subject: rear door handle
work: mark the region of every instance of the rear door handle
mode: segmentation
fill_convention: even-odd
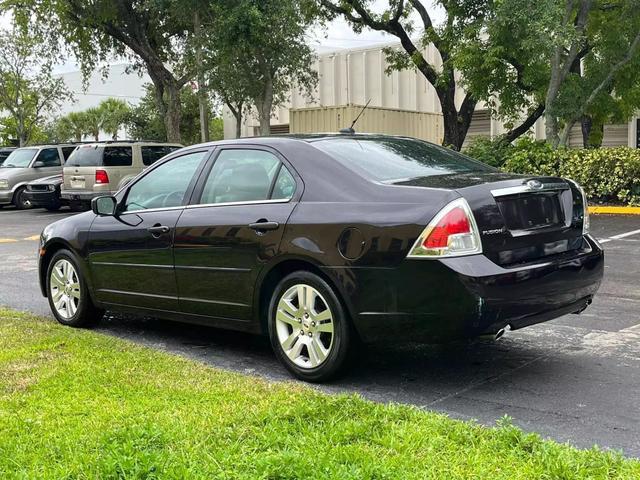
[[[250,228],[258,232],[265,231],[273,230],[277,230],[279,228],[279,224],[278,222],[274,222],[268,221],[264,220],[266,221],[260,221],[253,223],[249,224],[249,228]]]
[[[152,227],[148,228],[148,232],[150,232],[153,236],[157,237],[166,234],[171,230],[170,227],[162,225],[155,225]]]

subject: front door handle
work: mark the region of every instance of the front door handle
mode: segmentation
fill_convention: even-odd
[[[167,226],[161,225],[155,225],[152,227],[148,228],[148,232],[150,232],[154,237],[158,237],[165,234],[169,233],[171,229]]]
[[[257,232],[260,232],[272,230],[276,230],[280,227],[278,222],[274,222],[263,220],[259,221],[254,223],[249,224],[249,227]]]

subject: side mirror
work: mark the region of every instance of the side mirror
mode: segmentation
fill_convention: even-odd
[[[117,201],[115,197],[111,196],[101,196],[92,199],[91,204],[92,211],[97,215],[102,216],[114,216],[116,212],[117,206]]]
[[[45,167],[45,163],[42,161],[37,161],[33,164],[33,168],[40,168]]]

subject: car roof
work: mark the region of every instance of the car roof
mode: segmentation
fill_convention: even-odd
[[[355,140],[362,139],[370,140],[401,139],[425,141],[411,137],[371,133],[356,133],[352,134],[334,133],[302,133],[298,134],[281,134],[266,136],[244,137],[237,139],[227,139],[189,146],[185,149],[199,148],[211,146],[234,145],[251,145],[257,143],[268,146],[270,145],[275,146],[285,143],[302,142],[310,144],[320,140],[343,139],[351,139]]]

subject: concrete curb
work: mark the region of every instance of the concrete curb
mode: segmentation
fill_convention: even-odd
[[[614,206],[589,206],[589,213],[594,214],[606,214],[629,215],[640,215],[640,207],[634,207],[622,206],[618,207]]]

